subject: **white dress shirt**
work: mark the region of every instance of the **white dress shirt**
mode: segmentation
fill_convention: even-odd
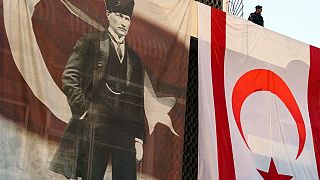
[[[120,63],[124,62],[123,61],[125,49],[125,40],[124,42],[125,37],[126,36],[124,36],[120,38],[118,36],[109,26],[108,30],[110,34],[109,35],[109,36],[113,36],[109,38],[111,39],[117,53]],[[118,50],[117,52],[118,43],[120,43],[121,55],[120,57]]]

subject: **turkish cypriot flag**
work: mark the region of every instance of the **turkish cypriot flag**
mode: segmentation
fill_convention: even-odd
[[[234,179],[247,180],[272,179],[319,179],[319,145],[320,135],[319,131],[320,125],[319,107],[320,93],[320,49],[308,45],[277,33],[243,19],[229,15],[199,3],[198,7],[199,57],[199,168],[198,179],[223,179],[230,180]]]

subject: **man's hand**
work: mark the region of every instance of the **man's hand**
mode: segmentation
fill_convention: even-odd
[[[137,138],[135,138],[135,144],[136,156],[136,160],[137,162],[141,161],[141,160],[143,156],[143,141],[141,139]]]

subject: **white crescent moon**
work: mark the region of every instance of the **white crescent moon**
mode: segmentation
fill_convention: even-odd
[[[71,116],[71,111],[65,95],[59,88],[52,78],[47,68],[36,40],[31,20],[35,5],[41,0],[3,0],[4,22],[8,40],[13,58],[17,67],[24,79],[31,89],[34,94],[43,104],[47,106],[56,117],[67,123]],[[145,81],[145,92],[144,94],[145,110],[148,121],[149,131],[150,135],[154,130],[156,124],[160,123],[166,125],[174,135],[179,136],[173,127],[171,119],[168,114],[175,104],[177,100],[173,97],[158,98],[155,94],[151,82],[146,72]],[[103,29],[103,27],[89,17],[80,13],[84,16],[79,18],[81,18],[98,29]],[[70,11],[74,10],[78,12],[81,11],[67,1],[62,1]]]
[[[53,80],[47,68],[36,40],[35,34],[34,33],[31,19],[34,11],[35,5],[41,0],[3,0],[4,21],[6,33],[14,61],[18,69],[26,82],[34,94],[43,104],[47,106],[56,117],[67,123],[71,116],[71,111],[67,101],[66,97]]]

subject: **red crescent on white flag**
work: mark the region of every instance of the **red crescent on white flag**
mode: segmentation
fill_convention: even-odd
[[[283,80],[283,79],[273,72],[269,70],[263,69],[256,69],[248,72],[241,76],[236,83],[233,90],[232,97],[232,107],[236,123],[241,135],[249,149],[250,149],[244,136],[241,124],[240,115],[242,106],[247,97],[256,92],[261,91],[268,91],[274,94],[281,99],[281,100],[286,106],[293,117],[295,121],[297,128],[299,136],[299,147],[296,159],[298,158],[303,150],[305,144],[306,136],[306,130],[303,118],[300,110],[294,97],[286,83]]]

